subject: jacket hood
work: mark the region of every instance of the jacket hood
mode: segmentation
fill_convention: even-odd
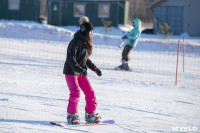
[[[81,39],[79,40],[84,40],[84,37],[81,33],[79,29],[74,35],[74,38]]]
[[[141,20],[137,18],[135,19],[134,19],[131,21],[135,24],[134,28],[136,28],[140,29],[141,27]]]

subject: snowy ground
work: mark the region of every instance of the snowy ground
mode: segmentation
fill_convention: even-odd
[[[200,48],[200,38],[185,36],[185,64],[183,73],[183,53],[182,36],[174,36],[164,41],[160,37],[153,35],[142,35],[137,47],[130,54],[131,60],[130,62],[133,72],[128,72],[111,70],[120,63],[122,49],[118,48],[121,42],[120,36],[124,34],[121,31],[115,28],[108,34],[104,36],[103,27],[96,27],[94,31],[94,52],[91,59],[103,72],[103,77],[97,77],[92,71],[88,71],[90,80],[97,96],[98,106],[97,111],[105,121],[111,119],[115,121],[115,125],[109,126],[68,127],[64,128],[56,127],[49,125],[49,121],[65,122],[69,91],[65,82],[64,76],[62,73],[63,65],[65,60],[67,45],[74,33],[78,28],[74,26],[62,27],[57,27],[39,24],[31,22],[24,22],[0,20],[0,113],[0,132],[19,133],[42,133],[87,132],[96,133],[100,132],[107,133],[147,132],[145,133],[158,132],[186,132],[191,131],[200,132]],[[178,78],[178,86],[175,86],[176,67],[177,59],[177,43],[180,38],[181,44],[179,57]],[[84,120],[84,109],[85,103],[84,96],[82,93],[79,104],[79,112],[82,123]]]

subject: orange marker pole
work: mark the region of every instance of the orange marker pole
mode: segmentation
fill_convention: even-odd
[[[178,48],[177,55],[177,59],[176,72],[176,77],[175,84],[177,87],[177,83],[178,71],[178,65],[179,53],[180,41],[179,39],[178,44]]]
[[[183,73],[184,71],[184,61],[185,51],[184,40],[184,36],[183,39]]]

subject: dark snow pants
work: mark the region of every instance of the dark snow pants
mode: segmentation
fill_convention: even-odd
[[[132,50],[133,46],[129,45],[126,45],[123,50],[122,55],[122,60],[129,61],[130,60],[129,55],[130,51]]]

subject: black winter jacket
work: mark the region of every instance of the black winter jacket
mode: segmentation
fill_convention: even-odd
[[[91,69],[93,71],[95,71],[95,67],[96,67],[89,58],[89,56],[86,47],[85,42],[83,37],[78,30],[74,35],[74,39],[69,43],[67,50],[67,55],[66,60],[64,66],[63,72],[64,74],[73,75],[81,75],[82,70],[85,69],[87,70],[87,67]]]

